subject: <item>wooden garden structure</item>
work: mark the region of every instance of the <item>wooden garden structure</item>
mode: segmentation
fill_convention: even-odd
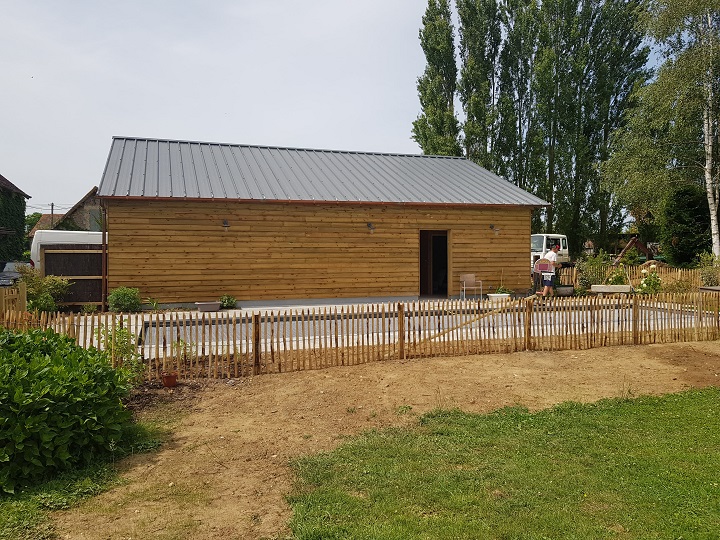
[[[420,297],[450,298],[460,294],[460,274],[475,273],[487,292],[500,285],[517,289],[529,287],[528,261],[531,211],[547,203],[464,158],[299,149],[117,137],[113,141],[98,194],[104,207],[107,236],[106,289],[126,286],[139,287],[142,297],[151,297],[163,304],[184,304],[232,295],[241,303],[285,299],[416,299]]]

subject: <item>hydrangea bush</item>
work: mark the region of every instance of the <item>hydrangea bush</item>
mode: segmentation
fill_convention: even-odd
[[[114,454],[124,429],[131,421],[131,415],[121,401],[130,389],[125,372],[112,368],[106,354],[96,349],[85,350],[77,345],[69,338],[51,331],[32,330],[25,332],[16,332],[0,328],[0,492],[14,492],[17,485],[31,482],[63,469],[92,462],[96,459]]]

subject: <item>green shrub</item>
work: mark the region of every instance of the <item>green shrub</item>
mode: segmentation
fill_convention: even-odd
[[[697,290],[690,281],[686,280],[677,280],[670,283],[666,283],[662,285],[662,292],[679,294],[692,292]]]
[[[720,286],[720,262],[711,252],[705,252],[698,255],[697,260],[697,264],[700,274],[701,281],[704,286]]]
[[[108,353],[111,359],[115,359],[119,364],[119,368],[129,382],[133,385],[137,385],[143,382],[146,374],[146,367],[137,351],[136,342],[137,337],[126,328],[120,327],[112,328],[102,325],[94,331],[102,350]]]
[[[125,375],[111,368],[106,354],[95,349],[86,350],[78,346],[69,338],[50,331],[33,330],[23,333],[0,329],[0,464],[0,491],[12,493],[17,485],[35,481],[63,469],[90,463],[99,458],[111,455],[115,451],[123,429],[130,422],[131,414],[121,403],[121,398],[127,395],[129,387]]]
[[[28,310],[32,311],[37,310],[51,312],[57,311],[57,303],[63,299],[69,290],[70,282],[68,279],[51,275],[43,277],[39,270],[25,266],[21,266],[18,270],[21,276],[22,281],[26,283],[27,290]]]
[[[605,280],[605,284],[610,285],[624,285],[628,284],[627,276],[625,266],[620,262],[619,266],[612,270]]]
[[[111,312],[135,312],[139,311],[142,303],[140,296],[139,288],[122,287],[118,287],[111,292],[108,296],[108,306]]]
[[[87,314],[92,314],[97,312],[99,307],[95,304],[84,304],[81,309],[82,313]]]
[[[590,289],[591,285],[603,284],[607,272],[607,268],[612,262],[610,256],[601,249],[596,256],[591,255],[585,256],[576,263],[576,267],[578,274],[578,285],[583,288]]]
[[[51,294],[45,292],[32,296],[34,297],[28,299],[27,306],[29,311],[52,312],[58,311],[57,303]]]
[[[228,295],[223,295],[220,299],[220,307],[224,309],[234,309],[236,306],[236,298],[232,296]]]
[[[575,287],[574,294],[574,296],[581,297],[587,296],[590,294],[590,290],[588,288],[577,286],[579,287]]]
[[[620,261],[624,264],[630,266],[636,266],[640,264],[640,253],[637,249],[633,247],[625,253]]]

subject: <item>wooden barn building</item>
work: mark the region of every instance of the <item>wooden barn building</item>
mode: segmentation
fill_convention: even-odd
[[[519,290],[530,287],[529,267],[531,212],[547,203],[464,158],[319,150],[119,137],[114,137],[99,191],[107,233],[107,290],[122,286],[138,287],[142,295],[168,304],[216,300],[226,293],[245,303],[284,300],[375,299],[459,296],[461,288],[460,274],[475,273],[487,293],[500,285]]]

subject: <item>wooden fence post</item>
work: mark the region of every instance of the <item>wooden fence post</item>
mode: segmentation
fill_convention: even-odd
[[[531,333],[532,329],[532,319],[534,303],[534,298],[530,299],[525,299],[525,326],[524,330],[525,336],[525,350],[530,352],[532,345],[532,337]]]
[[[70,313],[67,319],[67,328],[66,333],[69,338],[77,342],[77,335],[75,326],[75,322],[73,313]]]
[[[638,345],[640,341],[639,330],[639,311],[637,301],[638,295],[632,294],[632,324],[633,344]]]
[[[398,358],[402,361],[405,357],[405,339],[404,332],[405,334],[404,313],[404,304],[399,303],[397,308],[398,326]]]
[[[21,280],[18,285],[18,290],[19,292],[17,308],[18,306],[18,311],[23,312],[27,311],[27,284]]]
[[[252,323],[253,329],[253,351],[254,359],[253,374],[256,375],[260,374],[260,334],[261,336],[260,327],[260,314],[258,313],[253,315]]]

